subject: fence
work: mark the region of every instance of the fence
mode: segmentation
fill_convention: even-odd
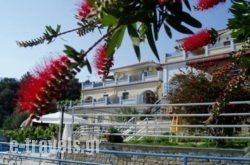
[[[8,151],[4,152],[0,152],[0,164],[3,165],[11,164],[12,165],[22,165],[20,164],[29,165],[48,165],[65,164],[72,165],[70,164],[85,165],[109,165],[107,164],[98,163],[92,162],[88,162],[66,159],[55,157],[57,158],[51,158],[47,155],[43,153],[37,153],[17,152],[13,152]],[[231,162],[231,163],[239,165],[242,164],[246,165],[248,162],[250,165],[250,158],[248,157],[230,157],[214,156],[198,155],[176,154],[165,154],[159,153],[137,152],[123,151],[109,150],[94,150],[95,154],[110,154],[122,156],[132,156],[155,157],[156,159],[162,157],[172,158],[176,158],[180,160],[178,164],[182,163],[184,165],[188,165],[189,161],[194,159],[201,160],[216,160],[225,161],[224,164],[227,164],[227,162]],[[89,150],[85,148],[81,148],[82,152],[89,152]],[[118,165],[116,163],[112,162],[112,159],[109,164],[116,165]],[[74,148],[68,148],[65,150],[69,151],[70,150],[74,150]],[[23,147],[19,148],[21,152],[22,150],[23,152]],[[3,144],[10,144],[8,143],[0,143]],[[94,155],[89,155],[89,157],[93,156]],[[1,150],[4,148],[0,148]],[[61,148],[57,150],[61,150]],[[26,144],[21,144],[24,145]],[[19,147],[21,146],[20,144]],[[103,156],[102,159],[104,158]]]
[[[91,128],[95,128],[95,131],[86,132],[81,132],[81,130],[78,130],[77,134],[89,134],[93,135],[93,138],[97,138],[106,134],[108,129],[111,127],[117,128],[120,132],[113,134],[123,136],[130,137],[130,139],[135,139],[134,136],[140,139],[143,137],[163,137],[167,138],[192,139],[198,139],[202,140],[206,139],[243,140],[248,140],[250,135],[250,110],[249,106],[247,111],[243,113],[238,110],[240,112],[234,113],[221,113],[220,116],[225,118],[230,117],[244,117],[246,121],[241,123],[239,121],[237,124],[233,123],[221,124],[217,123],[213,124],[205,124],[201,121],[195,124],[191,124],[183,122],[177,121],[184,118],[187,120],[194,118],[198,119],[206,117],[207,118],[212,114],[208,113],[181,113],[171,114],[167,113],[155,114],[112,114],[106,113],[84,114],[84,107],[82,107],[83,114],[78,114],[78,116],[83,116],[86,118],[88,117],[92,121],[85,125],[85,129],[87,126],[91,131]],[[168,107],[182,107],[209,106],[213,105],[212,101],[211,103],[196,103],[174,104],[158,104],[155,106]],[[222,133],[214,135],[212,131],[216,131],[220,129],[223,130],[232,130],[232,134],[229,136]],[[230,102],[229,104],[239,105],[240,104],[250,105],[250,101],[236,101],[234,102]],[[123,105],[116,108],[123,107],[139,107],[143,106],[152,108],[152,105]],[[117,122],[116,119],[121,118],[128,118],[128,120],[124,122]],[[100,116],[106,120],[96,121]],[[99,131],[96,131],[96,128],[99,128]]]
[[[201,123],[192,125],[188,124],[179,123],[173,120],[174,117],[196,118],[210,116],[210,113],[199,113],[187,114],[185,113],[171,114],[165,113],[167,114],[90,114],[82,114],[76,116],[81,116],[98,119],[98,116],[102,116],[106,119],[101,122],[90,122],[84,126],[91,128],[99,128],[99,131],[89,131],[90,129],[84,129],[88,131],[81,132],[82,130],[76,131],[80,135],[92,134],[92,138],[100,138],[102,141],[101,137],[107,133],[103,127],[113,127],[118,128],[124,132],[114,133],[110,135],[118,135],[135,140],[140,140],[146,137],[151,138],[163,138],[171,140],[176,140],[182,142],[181,140],[190,141],[197,143],[204,142],[210,142],[214,140],[239,140],[249,142],[249,134],[250,126],[249,122],[242,123],[237,125],[233,124],[213,124],[205,125]],[[82,164],[89,165],[102,164],[94,161],[79,161],[67,159],[59,159],[57,151],[55,157],[51,159],[50,154],[35,153],[28,154],[24,152],[13,153],[6,149],[5,152],[0,152],[0,164],[13,164],[38,165],[45,164],[49,165],[56,164]],[[221,160],[231,162],[236,162],[236,164],[250,164],[250,157],[218,156],[182,154],[151,153],[143,152],[137,152],[110,150],[99,150],[99,154],[109,154],[125,156],[128,155],[137,156],[161,157],[178,158],[183,165],[187,165],[192,159],[211,160]],[[245,132],[235,133],[231,136],[224,136],[223,134],[215,136],[211,134],[210,130],[219,128],[232,128],[236,130],[240,128],[245,130]],[[157,104],[157,106],[168,107],[205,106],[213,105],[213,103],[189,103],[187,104]],[[223,113],[219,116],[229,117],[236,116],[250,117],[250,109],[249,112],[241,113]],[[172,128],[180,128],[188,130],[192,129],[203,130],[203,132],[195,133],[197,132],[179,131],[173,132]],[[117,122],[115,118],[119,116],[133,118],[133,121],[129,120],[126,122]],[[139,106],[152,107],[152,105],[123,105],[116,108],[125,107],[135,107]],[[249,105],[250,101],[245,101],[241,102],[231,102],[228,104],[244,104]],[[108,164],[116,165],[111,160]],[[0,145],[0,151],[4,150]],[[73,149],[67,147],[67,151]],[[86,148],[81,148],[81,150],[86,150]],[[77,106],[73,108],[81,108]],[[91,120],[92,121],[98,121],[96,120]]]

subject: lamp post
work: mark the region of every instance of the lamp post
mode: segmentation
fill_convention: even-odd
[[[75,140],[74,139],[73,131],[75,130],[73,129],[74,121],[75,109],[72,101],[70,101],[70,107],[72,116],[72,120],[71,131],[71,141]]]
[[[61,146],[60,142],[61,143],[63,133],[63,129],[64,117],[65,106],[64,105],[60,105],[59,103],[58,107],[59,111],[61,108],[61,118],[59,127],[58,142],[57,141],[58,145],[58,149],[59,149],[59,145],[61,148]],[[59,154],[58,152],[59,156],[58,154],[58,159],[61,159],[62,157],[61,149],[60,147],[60,149]],[[61,161],[59,164],[61,165]]]

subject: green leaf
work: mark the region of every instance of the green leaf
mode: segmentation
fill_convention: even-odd
[[[85,60],[87,68],[90,74],[92,74],[92,69],[88,59]]]
[[[79,55],[80,53],[75,50],[75,49],[68,45],[64,45],[64,47],[67,49],[63,51],[64,53],[74,55]]]
[[[53,29],[52,28],[51,26],[45,26],[47,32],[51,34],[52,34]]]
[[[193,27],[199,28],[203,27],[202,26],[201,22],[200,22],[196,19],[192,17],[189,13],[183,12],[182,11],[181,19],[182,21]]]
[[[138,34],[137,29],[136,23],[132,24],[131,26],[131,24],[127,25],[128,33],[134,45],[135,45],[139,46],[140,42],[140,39]]]
[[[118,19],[111,15],[105,14],[104,14],[101,20],[102,20],[102,24],[105,26],[116,25],[118,24]]]
[[[121,26],[117,31],[113,33],[113,34],[109,39],[107,43],[107,54],[109,55],[113,55],[114,52],[116,48],[119,48],[122,42],[126,28],[126,26]]]
[[[61,27],[60,25],[59,25],[57,25],[56,30],[57,35],[60,31]]]
[[[155,40],[158,40],[158,35],[160,27],[159,29],[158,25],[158,22],[156,8],[153,12],[153,22],[154,36]]]
[[[56,34],[56,31],[50,26],[45,26],[47,31],[51,34],[54,35]]]
[[[147,24],[147,29],[146,34],[149,45],[154,54],[158,61],[160,61],[159,55],[156,47],[154,38],[153,37],[152,30],[150,24]]]
[[[141,58],[140,47],[136,45],[133,45],[134,50],[136,54],[136,56],[139,62],[140,60],[141,62]]]
[[[182,10],[182,3],[167,3],[166,7],[171,13],[172,14],[176,16],[179,16],[181,14]]]
[[[65,45],[63,46],[67,49],[63,50],[63,51],[67,56],[75,60],[75,61],[79,61],[78,55],[81,53],[78,52],[73,48],[67,45]]]
[[[166,24],[167,23],[171,26],[176,30],[182,33],[187,34],[193,34],[193,32],[189,29],[186,27],[182,25],[181,26],[181,22],[178,17],[170,15],[169,16],[166,20]]]
[[[133,47],[136,54],[137,58],[140,62],[141,59],[140,50],[139,46],[140,44],[140,39],[139,35],[137,31],[137,27],[135,22],[134,24],[130,25],[132,24],[127,25],[128,33],[133,44]]]
[[[183,0],[184,2],[184,3],[189,10],[190,11],[191,11],[191,7],[188,0]]]
[[[114,36],[114,39],[115,37],[117,42],[116,43],[116,48],[119,48],[123,40],[124,34],[125,34],[126,26],[122,26],[117,32]]]
[[[233,16],[232,18],[228,19],[228,23],[227,25],[229,29],[233,30],[234,31],[230,34],[239,41],[243,41],[247,39],[250,35],[249,31],[250,19],[250,12],[249,7],[250,9],[250,4],[249,2],[241,1],[233,1],[233,4],[231,8],[229,9]]]
[[[164,28],[166,33],[169,37],[170,38],[172,38],[172,33],[170,28],[165,22],[164,24]]]
[[[229,10],[232,14],[237,15],[238,14],[238,10],[231,8]]]

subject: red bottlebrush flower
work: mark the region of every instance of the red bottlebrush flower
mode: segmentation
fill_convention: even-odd
[[[158,3],[163,6],[164,5],[166,4],[167,0],[158,0]]]
[[[158,0],[158,4],[162,6],[166,5],[168,3],[178,3],[176,2],[180,3],[182,1],[180,0]]]
[[[199,0],[198,3],[195,8],[198,10],[202,10],[200,11],[208,9],[213,7],[221,2],[225,2],[225,0]]]
[[[18,109],[22,111],[26,111],[43,113],[48,107],[51,101],[55,99],[58,99],[60,95],[58,95],[65,85],[69,78],[68,75],[71,75],[71,72],[73,68],[69,70],[70,61],[66,56],[62,56],[57,59],[53,59],[46,63],[46,65],[35,70],[34,75],[30,75],[21,85],[18,91],[18,96],[19,96],[17,104]]]
[[[35,109],[35,107],[33,103],[35,100],[35,91],[37,90],[37,86],[36,85],[37,79],[33,76],[29,75],[31,76],[27,77],[20,87],[18,91],[19,101],[18,99],[17,105],[18,109],[25,111],[27,110],[32,111],[36,110]]]
[[[217,32],[213,29],[209,30],[203,30],[183,40],[182,44],[182,48],[186,51],[191,51],[201,47],[209,44],[213,44],[215,43],[218,36]]]
[[[111,67],[113,66],[113,56],[108,56],[107,51],[105,46],[102,46],[97,49],[97,53],[94,60],[94,63],[97,70],[97,74],[103,76],[103,79],[107,78],[108,75]]]
[[[81,4],[81,6],[79,10],[78,11],[78,15],[80,19],[82,19],[86,18],[91,11],[92,7],[92,5],[87,1],[89,0],[83,0]]]

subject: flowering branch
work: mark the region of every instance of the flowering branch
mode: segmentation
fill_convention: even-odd
[[[181,48],[186,51],[191,51],[206,45],[211,44],[215,44],[217,40],[218,35],[216,30],[212,29],[210,30],[203,30],[195,34],[184,39],[182,42]]]
[[[49,61],[47,61],[43,67],[40,67],[35,70],[33,75],[29,75],[22,84],[18,91],[19,100],[18,98],[17,105],[18,109],[22,111],[28,111],[34,113],[41,114],[47,112],[52,101],[60,98],[60,93],[63,89],[66,83],[74,77],[79,69],[77,64],[68,58],[67,56],[63,55],[56,59],[52,59]]]
[[[46,40],[48,45],[50,43],[54,40],[54,39],[60,36],[64,35],[68,33],[75,32],[75,31],[81,36],[88,33],[92,31],[96,28],[101,28],[99,27],[98,27],[96,23],[89,23],[91,24],[84,23],[78,24],[82,27],[80,27],[66,31],[60,33],[60,27],[58,24],[56,30],[55,30],[50,26],[46,26],[46,31],[45,31],[43,36],[39,37],[38,38],[27,41],[16,41],[16,44],[20,47],[30,47],[35,46],[41,44],[43,44]]]
[[[121,1],[115,0],[83,0],[77,12],[76,17],[80,22],[78,24],[80,27],[64,32],[60,32],[60,27],[58,24],[55,30],[50,26],[46,26],[46,30],[42,37],[28,41],[17,41],[17,45],[21,47],[35,46],[45,42],[50,43],[59,36],[76,31],[81,36],[93,31],[97,28],[106,28],[107,32],[91,46],[85,51],[78,52],[72,47],[65,45],[64,55],[57,59],[51,60],[42,68],[38,68],[33,75],[29,76],[24,84],[20,88],[18,106],[20,110],[35,112],[45,112],[48,107],[50,102],[59,98],[61,90],[65,84],[79,72],[84,65],[90,68],[90,64],[86,58],[87,54],[105,39],[105,44],[98,48],[94,64],[103,79],[107,78],[109,73],[110,68],[113,64],[113,55],[120,46],[124,37],[126,29],[132,42],[135,53],[138,59],[140,59],[140,43],[147,40],[150,47],[156,58],[160,60],[156,45],[161,27],[163,26],[167,35],[172,38],[171,28],[185,34],[193,34],[193,33],[184,23],[192,27],[201,28],[202,24],[188,13],[183,10],[183,3],[191,11],[190,5],[188,1],[174,0],[169,1],[159,0],[154,1],[136,0]],[[183,48],[187,51],[206,44],[215,42],[217,35],[213,29],[203,31],[195,37],[187,39],[195,45],[191,45],[187,42],[183,44]],[[201,42],[196,38],[203,39]],[[214,6],[219,3],[213,3]]]
[[[216,100],[212,107],[211,114],[211,115],[205,122],[204,120],[204,124],[209,124],[216,123],[216,121],[221,112],[229,102],[230,100],[231,93],[232,93],[234,89],[239,88],[242,83],[246,80],[247,76],[247,70],[248,66],[244,66],[244,64],[242,64],[242,59],[246,53],[246,49],[249,49],[250,47],[250,40],[248,39],[242,46],[242,48],[236,52],[232,52],[232,56],[234,59],[231,64],[227,63],[223,66],[225,67],[220,67],[223,69],[219,69],[219,71],[214,74],[213,80],[217,78],[218,76],[227,71],[229,71],[233,68],[238,68],[239,70],[238,74],[236,75],[231,75],[231,76],[228,82],[219,96]]]
[[[60,98],[60,93],[63,89],[66,83],[71,79],[79,72],[81,67],[87,65],[87,61],[84,59],[91,50],[103,40],[106,38],[117,29],[120,27],[116,27],[111,30],[104,35],[99,39],[85,52],[79,52],[75,51],[72,47],[66,46],[66,50],[64,52],[68,54],[61,56],[57,59],[53,59],[47,62],[44,67],[39,67],[35,70],[34,74],[29,76],[21,86],[18,92],[19,98],[17,105],[18,109],[23,111],[27,111],[38,114],[46,113],[52,101],[52,100],[56,100]],[[103,64],[106,68],[106,72],[103,73],[106,77],[111,66],[112,65]]]
[[[215,6],[215,5],[219,5],[217,4],[227,1],[225,0],[199,0],[196,6],[195,7],[196,10],[201,10],[201,11],[209,9]]]

